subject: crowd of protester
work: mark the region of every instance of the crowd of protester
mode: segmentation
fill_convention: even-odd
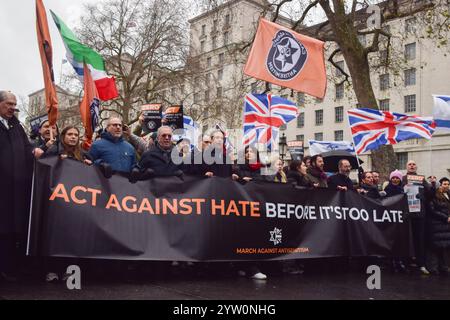
[[[2,178],[0,184],[0,199],[2,206],[0,217],[0,279],[8,281],[14,278],[12,274],[23,255],[26,239],[33,164],[34,159],[56,156],[65,161],[71,160],[97,166],[107,179],[117,172],[128,174],[131,183],[157,176],[182,176],[186,174],[207,177],[226,177],[242,184],[257,180],[270,181],[276,183],[289,183],[300,189],[327,188],[344,192],[357,192],[368,198],[380,199],[405,193],[404,186],[408,184],[408,175],[417,176],[417,164],[409,160],[405,176],[398,170],[392,171],[387,182],[381,185],[379,172],[374,171],[362,173],[361,182],[357,183],[350,178],[351,164],[346,158],[339,161],[337,174],[329,176],[324,171],[324,158],[319,155],[291,161],[288,166],[278,157],[269,163],[261,161],[259,151],[251,145],[244,148],[244,160],[236,163],[226,149],[224,132],[217,130],[200,136],[197,146],[191,150],[189,139],[173,140],[173,131],[169,126],[163,126],[153,133],[144,135],[141,128],[143,117],[134,132],[117,117],[111,117],[107,120],[105,129],[98,133],[89,150],[83,150],[80,146],[80,131],[73,125],[60,130],[46,121],[40,124],[38,137],[31,143],[14,113],[16,109],[16,97],[10,92],[0,91],[0,140],[1,149],[0,166]],[[415,256],[410,262],[395,257],[392,262],[395,271],[406,271],[415,268],[424,274],[448,274],[447,257],[450,246],[450,204],[449,179],[444,177],[437,181],[436,176],[420,181],[418,198],[421,202],[420,212],[410,212],[408,217],[411,224]],[[267,279],[258,264],[251,262],[237,263],[240,274],[249,276],[255,279]],[[47,281],[58,279],[58,265],[47,262]],[[296,261],[287,268],[292,273],[300,273],[301,265]],[[205,161],[202,157],[205,153],[211,155],[215,162]],[[174,153],[182,161],[174,161]],[[274,170],[267,172],[269,166]]]

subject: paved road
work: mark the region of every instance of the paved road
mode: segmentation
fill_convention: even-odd
[[[47,283],[35,278],[23,279],[16,283],[0,283],[0,299],[139,299],[163,300],[167,299],[194,300],[214,299],[239,300],[246,300],[277,299],[284,300],[317,299],[360,299],[364,300],[373,299],[377,300],[382,299],[450,299],[450,277],[438,276],[423,276],[415,273],[405,274],[395,274],[388,270],[382,270],[381,277],[381,290],[368,290],[366,286],[367,275],[363,272],[355,270],[345,272],[333,270],[333,264],[325,270],[310,270],[301,275],[272,274],[267,281],[258,281],[236,276],[229,273],[199,272],[191,273],[182,269],[170,272],[159,269],[140,271],[136,270],[125,273],[114,273],[105,275],[99,272],[82,276],[82,290],[67,290],[65,283]]]

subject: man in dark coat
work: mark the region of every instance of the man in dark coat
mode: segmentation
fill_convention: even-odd
[[[426,213],[430,202],[434,195],[435,190],[426,180],[424,175],[421,181],[414,179],[413,183],[408,177],[412,176],[421,177],[417,172],[417,165],[414,160],[409,160],[407,164],[407,173],[403,177],[403,185],[411,183],[419,186],[419,193],[417,197],[420,201],[420,212],[410,212],[408,216],[411,222],[414,247],[416,262],[422,274],[428,275],[429,273],[425,266],[426,252]]]
[[[341,159],[338,164],[339,173],[336,174],[329,177],[328,182],[328,187],[333,190],[343,190],[341,191],[353,190],[353,183],[351,179],[349,177],[351,169],[351,165],[349,161],[345,159]]]
[[[309,179],[315,185],[319,184],[318,185],[319,188],[326,188],[328,187],[327,180],[327,176],[325,172],[323,171],[324,165],[324,161],[322,155],[318,154],[311,157],[311,165],[308,169],[307,172],[307,176]]]
[[[15,257],[20,254],[24,255],[24,248],[26,241],[31,189],[33,158],[33,147],[29,142],[26,134],[20,123],[13,113],[16,111],[16,97],[12,93],[4,91],[0,91],[0,197],[0,280],[11,279],[10,273],[15,269],[16,265]],[[19,243],[22,252],[18,252],[17,248]]]
[[[211,135],[211,140],[212,144],[203,150],[203,158],[201,164],[197,164],[197,160],[195,163],[195,174],[201,176],[214,177],[212,176],[227,177],[233,177],[233,179],[238,179],[237,175],[233,173],[233,162],[227,154],[224,141],[224,136],[221,130],[214,130]]]
[[[171,128],[167,126],[163,126],[158,129],[156,143],[148,150],[143,154],[139,164],[140,169],[145,172],[146,169],[151,169],[153,174],[157,176],[179,176],[183,174],[181,170],[181,160],[179,164],[175,164],[172,157],[179,156],[178,152],[176,150],[172,153],[174,147],[172,143],[172,135],[173,133]]]

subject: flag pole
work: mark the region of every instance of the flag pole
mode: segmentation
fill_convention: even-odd
[[[356,159],[358,164],[358,182],[361,183],[360,168],[362,172],[362,169],[358,153],[356,149],[356,146],[352,132],[350,132],[350,133],[352,140],[353,145],[355,152]],[[347,111],[347,120],[348,128],[350,128],[350,124],[348,110]]]

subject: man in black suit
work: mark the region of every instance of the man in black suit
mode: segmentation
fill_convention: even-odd
[[[13,270],[16,270],[17,257],[25,253],[24,249],[26,244],[27,228],[31,190],[33,159],[33,147],[28,140],[25,132],[19,121],[14,114],[17,110],[16,107],[17,103],[15,95],[10,92],[4,91],[0,91],[0,204],[1,208],[0,213],[0,281],[9,280],[13,280],[11,274]]]

